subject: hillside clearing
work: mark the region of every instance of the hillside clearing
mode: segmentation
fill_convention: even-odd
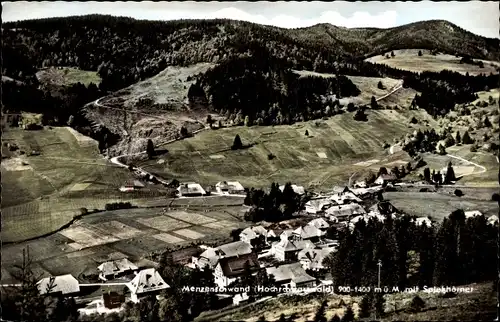
[[[422,56],[418,56],[418,49],[404,49],[402,50],[394,50],[395,57],[387,58],[383,55],[374,56],[366,59],[366,61],[373,63],[384,64],[391,67],[416,72],[422,72],[424,71],[439,72],[443,70],[448,70],[458,72],[464,74],[468,72],[471,75],[498,73],[498,69],[500,66],[500,62],[482,60],[484,64],[484,69],[476,65],[466,64],[460,64],[461,57],[457,57],[447,54],[443,54],[431,55],[429,50],[421,50],[423,54]]]
[[[69,86],[78,83],[80,83],[86,86],[90,85],[91,82],[96,85],[100,85],[101,79],[96,71],[86,71],[71,67],[48,67],[37,72],[36,75],[37,79],[42,83],[46,85],[59,86]]]
[[[383,142],[405,134],[423,125],[409,126],[409,121],[414,115],[421,119],[429,119],[430,125],[435,123],[422,111],[400,111],[377,110],[368,112],[368,122],[356,122],[352,113],[337,115],[326,120],[319,120],[295,124],[291,126],[273,126],[273,132],[269,134],[269,127],[235,127],[204,131],[190,138],[167,145],[168,153],[157,156],[156,160],[139,161],[138,165],[147,171],[158,174],[167,179],[176,178],[180,181],[196,181],[204,185],[211,185],[224,180],[236,180],[248,187],[266,187],[273,181],[284,182],[292,180],[297,184],[315,188],[330,187],[334,184],[345,183],[354,170],[353,164],[375,158],[381,163],[396,161],[399,156],[391,156],[392,160],[388,161],[387,152],[382,149]],[[235,134],[239,134],[244,144],[253,144],[250,148],[234,151],[230,150]],[[276,156],[271,160],[267,157],[271,153]],[[371,165],[374,169],[381,164],[375,163]],[[163,159],[164,163],[158,163],[158,159]],[[307,129],[309,136],[304,136]],[[213,158],[214,154],[220,157]]]

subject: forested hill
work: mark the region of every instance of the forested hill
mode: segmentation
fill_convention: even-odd
[[[272,57],[286,60],[294,69],[315,70],[321,65],[331,65],[334,61],[344,65],[363,57],[384,53],[390,50],[408,48],[425,48],[452,54],[492,60],[500,60],[499,40],[486,38],[472,34],[447,21],[425,21],[388,29],[362,28],[348,29],[325,24],[291,30],[239,21],[225,20],[184,20],[163,22],[99,15],[21,21],[3,24],[3,43],[4,75],[23,80],[31,78],[37,68],[48,66],[74,66],[86,70],[98,71],[103,79],[102,86],[109,90],[116,90],[156,74],[169,65],[187,65],[200,62],[217,63],[228,58],[247,53],[256,45],[265,46]]]

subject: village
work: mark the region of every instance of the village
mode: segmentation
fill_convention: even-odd
[[[335,187],[328,193],[312,193],[303,207],[291,219],[279,222],[263,222],[243,229],[235,230],[234,241],[217,246],[201,244],[191,248],[181,256],[173,257],[175,262],[193,270],[208,270],[212,272],[215,284],[210,290],[216,291],[220,307],[230,307],[240,305],[269,295],[269,291],[259,294],[259,290],[269,289],[269,284],[252,291],[252,300],[248,288],[238,286],[238,281],[250,275],[264,274],[272,279],[272,289],[279,290],[272,295],[297,294],[305,295],[314,292],[334,291],[329,286],[333,282],[325,260],[339,248],[337,232],[346,227],[352,230],[357,222],[373,220],[383,221],[389,217],[396,219],[406,215],[381,197],[383,191],[406,185],[392,173],[383,171],[370,186],[363,182],[355,182],[352,186]],[[101,263],[97,268],[98,274],[96,281],[83,283],[70,274],[43,278],[37,284],[41,294],[56,295],[75,299],[81,315],[104,314],[121,311],[125,302],[137,303],[152,295],[159,297],[171,289],[170,282],[160,275],[157,263],[150,261],[134,263],[125,257]],[[178,183],[177,198],[202,198],[211,195],[218,195],[244,197],[248,190],[237,181],[225,181],[204,189],[200,184],[192,182]],[[120,191],[127,192],[143,188],[145,183],[135,180],[120,187]],[[418,225],[434,226],[433,219],[426,217],[411,218]],[[290,185],[297,196],[305,196],[307,192],[302,186]],[[465,211],[466,218],[484,215],[479,211]],[[184,285],[183,291],[200,292],[205,290]],[[498,221],[497,215],[487,218],[489,224],[495,225]],[[282,184],[280,191],[286,189]]]

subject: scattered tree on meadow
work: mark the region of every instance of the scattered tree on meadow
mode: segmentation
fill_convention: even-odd
[[[418,56],[422,56],[423,54],[421,50],[418,51]]]
[[[488,117],[486,116],[484,119],[483,123],[485,127],[491,128],[490,127],[492,126],[491,122],[490,122]]]
[[[386,89],[385,88],[385,87],[381,81],[379,81],[377,85],[378,88],[382,90]]]
[[[359,305],[359,317],[362,318],[366,318],[370,316],[371,312],[372,303],[373,299],[373,293],[368,293],[364,295]]]
[[[461,139],[462,143],[465,144],[472,144],[474,143],[474,139],[473,141],[470,136],[468,131],[465,131],[462,138]]]
[[[214,121],[213,120],[211,115],[209,115],[211,114],[207,115],[206,122],[209,126],[211,128],[213,124]]]
[[[373,95],[371,98],[371,104],[370,102],[371,109],[376,109],[378,108],[378,104],[376,99]]]
[[[243,148],[243,145],[240,136],[237,134],[234,139],[233,144],[231,147],[232,150],[237,150]]]
[[[336,314],[334,314],[330,320],[329,322],[341,322],[341,318]]]
[[[321,304],[316,313],[314,318],[314,322],[327,322],[326,313],[326,309],[328,305],[327,302],[326,298]]]
[[[445,183],[450,183],[456,181],[456,179],[453,167],[451,161],[448,164],[446,173],[445,178]]]
[[[438,153],[441,155],[446,155],[447,153],[444,145],[440,143],[438,147]]]
[[[461,143],[461,138],[460,133],[458,130],[455,138],[456,143],[459,144]]]
[[[425,181],[430,182],[431,182],[431,173],[429,168],[427,166],[424,170],[424,177]]]
[[[151,139],[148,139],[147,144],[146,151],[149,159],[152,159],[155,154],[154,144],[153,143]]]
[[[189,133],[186,127],[184,126],[182,126],[180,130],[180,133],[181,137],[185,138],[189,136]]]
[[[305,136],[309,136],[309,133],[307,129],[305,132]]]
[[[366,121],[368,120],[367,115],[366,115],[363,107],[360,107],[356,112],[354,116],[353,117],[354,120],[359,121]]]
[[[395,57],[395,55],[394,51],[391,51],[391,57]]]

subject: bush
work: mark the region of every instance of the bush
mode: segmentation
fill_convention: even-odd
[[[492,201],[500,202],[500,194],[496,193],[495,192],[492,196]]]
[[[460,197],[464,195],[464,194],[460,189],[456,189],[454,192],[454,194],[458,197]]]
[[[110,210],[127,209],[133,208],[133,207],[130,202],[118,202],[114,203],[109,203],[105,205],[105,210],[110,211]]]
[[[268,157],[268,160],[273,160],[275,157],[275,155],[271,153],[269,153],[267,157]]]
[[[87,208],[82,207],[81,209],[80,207],[80,215],[85,215],[89,213]]]
[[[413,117],[410,122],[410,123],[414,124],[418,124],[418,119],[417,121],[416,117]]]
[[[470,152],[477,152],[477,146],[476,145],[472,145],[470,149]]]

